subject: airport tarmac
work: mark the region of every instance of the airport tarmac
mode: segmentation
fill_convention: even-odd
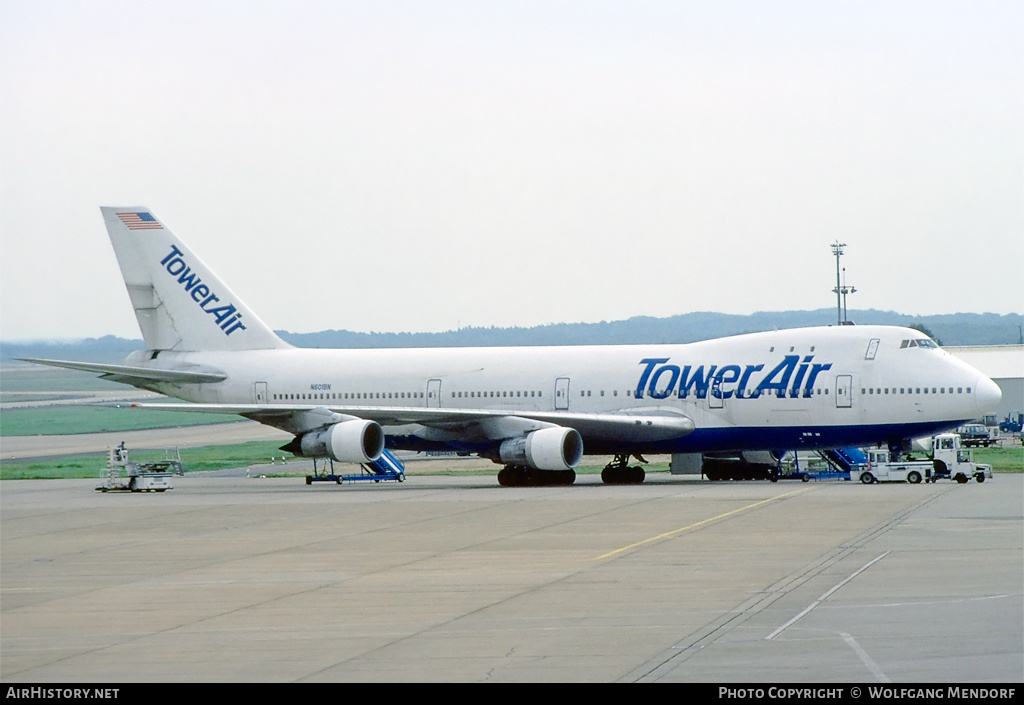
[[[596,476],[581,476],[574,487],[501,489],[492,476],[412,476],[404,483],[306,486],[301,479],[184,476],[163,494],[99,493],[90,480],[6,481],[0,484],[0,676],[4,682],[563,681],[957,683],[1024,682],[1024,475],[999,475],[984,484],[863,485],[838,482],[709,482],[655,474],[642,486],[603,486]]]

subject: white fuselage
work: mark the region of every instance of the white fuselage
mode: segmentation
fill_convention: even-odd
[[[510,416],[563,413],[575,419],[587,453],[632,452],[698,452],[724,450],[818,448],[891,442],[941,432],[985,413],[1000,391],[986,376],[935,346],[917,331],[883,325],[809,328],[751,334],[682,345],[658,345],[348,350],[288,349],[160,354],[153,366],[222,371],[228,376],[223,382],[198,384],[155,384],[151,387],[189,401],[209,404],[323,408],[353,416],[375,418],[371,410],[427,408],[507,412]],[[639,440],[604,434],[578,415],[611,414],[680,415],[692,420],[695,431],[676,437]],[[482,450],[493,441],[486,433],[446,432],[438,424],[394,423],[384,425],[390,448]]]
[[[584,453],[617,455],[607,479],[614,482],[637,480],[623,469],[629,454],[832,448],[901,442],[951,429],[996,407],[1000,389],[981,373],[942,351],[922,333],[906,328],[876,326],[822,327],[767,332],[679,345],[333,350],[294,348],[286,343],[146,207],[101,207],[105,223],[147,350],[131,354],[124,365],[36,359],[41,364],[91,371],[137,387],[159,391],[192,403],[180,404],[146,403],[137,406],[241,415],[290,432],[296,437],[281,449],[300,455],[349,462],[377,462],[387,449],[471,451],[505,464],[503,484],[547,482],[545,472],[572,470]]]

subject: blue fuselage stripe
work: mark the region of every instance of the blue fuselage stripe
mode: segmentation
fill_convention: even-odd
[[[756,450],[768,449],[782,451],[804,449],[811,450],[875,445],[878,438],[886,438],[894,442],[909,438],[927,437],[949,430],[969,421],[965,420],[908,424],[895,424],[840,426],[698,429],[683,437],[657,442],[648,441],[641,443],[606,442],[599,438],[584,437],[584,446],[586,454],[610,454],[634,452],[653,454]],[[386,442],[388,448],[410,450],[458,450],[468,452],[486,451],[492,445],[459,442],[449,443],[430,442],[413,436],[388,436]]]

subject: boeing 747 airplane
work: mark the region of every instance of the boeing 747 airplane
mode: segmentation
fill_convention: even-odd
[[[505,467],[497,474],[501,485],[571,484],[584,453],[616,456],[602,474],[606,482],[642,481],[643,473],[627,466],[630,456],[655,453],[692,454],[729,451],[818,449],[883,444],[894,446],[953,428],[993,410],[1002,394],[993,381],[940,348],[916,329],[881,326],[816,327],[749,334],[689,344],[437,349],[328,350],[295,348],[282,340],[146,207],[103,208],[102,213],[147,349],[131,354],[122,365],[34,359],[38,363],[86,371],[189,402],[137,404],[141,407],[240,415],[295,434],[284,449],[300,456],[356,463],[374,462],[387,450],[445,450],[479,454]]]

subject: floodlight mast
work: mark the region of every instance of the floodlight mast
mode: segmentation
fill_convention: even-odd
[[[833,253],[836,258],[836,286],[834,290],[837,296],[837,325],[843,325],[842,294],[842,289],[840,279],[840,259],[843,254],[843,248],[847,245],[837,241],[831,245]]]
[[[850,325],[848,317],[847,301],[846,298],[848,293],[854,293],[857,291],[855,287],[846,285],[845,274],[846,276],[846,270],[844,266],[842,269],[842,288],[841,286],[842,293],[843,325]]]

